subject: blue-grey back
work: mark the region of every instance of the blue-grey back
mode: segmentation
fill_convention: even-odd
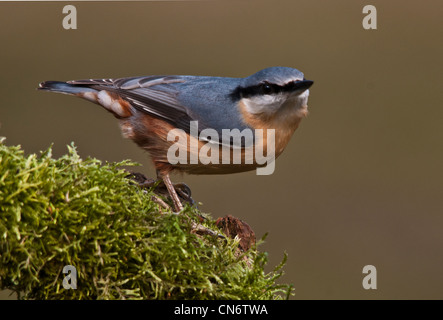
[[[209,77],[199,77],[187,76],[184,83],[179,83],[172,85],[178,88],[177,101],[187,109],[188,113],[191,118],[199,121],[199,127],[204,128],[212,128],[216,130],[221,134],[221,129],[232,129],[236,128],[242,130],[247,127],[241,117],[238,107],[238,101],[232,98],[231,94],[240,84],[241,79],[235,78]]]

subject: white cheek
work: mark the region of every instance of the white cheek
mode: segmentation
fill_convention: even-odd
[[[299,102],[301,107],[305,107],[305,106],[307,107],[308,100],[309,94],[309,90],[306,90],[306,91],[302,93],[299,97]]]
[[[281,98],[269,95],[264,96],[248,98],[242,99],[247,111],[252,114],[269,113],[275,113],[279,109],[283,102]]]
[[[309,92],[307,89],[306,91],[299,95],[291,97],[284,103],[281,109],[283,114],[289,119],[290,118],[302,118],[308,115],[308,108],[307,104],[308,100]]]
[[[306,91],[299,95],[296,95],[288,98],[287,101],[283,104],[294,108],[306,108],[307,106],[308,98],[309,94],[309,90],[306,90]]]

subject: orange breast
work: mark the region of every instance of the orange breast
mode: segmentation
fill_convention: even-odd
[[[294,117],[290,119],[286,119],[284,116],[276,114],[272,115],[261,114],[257,114],[253,115],[246,110],[246,106],[241,102],[239,104],[239,109],[242,114],[244,120],[246,124],[253,128],[258,129],[265,129],[263,130],[271,129],[275,129],[275,150],[276,158],[283,152],[294,132],[298,128],[301,118],[299,117]],[[265,150],[268,148],[264,145]]]
[[[281,122],[271,117],[250,116],[240,104],[240,109],[247,124],[252,128],[263,129],[263,139],[255,137],[255,146],[238,150],[214,144],[210,145],[205,141],[201,141],[181,130],[177,130],[174,126],[167,122],[146,114],[138,113],[131,117],[119,121],[124,136],[132,140],[142,148],[148,151],[155,165],[156,169],[164,173],[176,170],[194,174],[224,174],[248,171],[256,169],[259,165],[255,156],[256,148],[260,148],[265,156],[271,150],[267,143],[267,129],[275,129],[275,159],[281,154],[298,126],[300,120],[291,122],[285,121]],[[172,146],[176,149],[186,150],[185,159],[179,163],[172,164],[168,158],[168,151]],[[172,134],[177,138],[173,141],[168,141],[168,134],[175,129]],[[234,158],[238,160],[240,154],[240,163],[234,163]]]

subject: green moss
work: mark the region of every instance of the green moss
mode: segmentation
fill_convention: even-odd
[[[19,146],[5,146],[3,138],[0,143],[0,288],[15,290],[25,299],[260,299],[287,298],[292,291],[292,286],[276,284],[285,260],[270,273],[263,272],[268,256],[254,248],[239,256],[238,241],[198,235],[191,232],[190,219],[197,220],[198,210],[187,206],[185,212],[179,215],[161,213],[158,206],[151,200],[151,191],[142,190],[128,181],[126,171],[119,168],[134,164],[128,161],[102,164],[99,160],[90,158],[83,160],[79,157],[74,146],[70,146],[68,154],[58,159],[52,158],[51,148],[37,156],[33,154],[26,157]],[[78,273],[77,289],[64,289],[61,282],[66,275],[62,272],[64,265],[74,265]],[[217,230],[213,221],[208,220],[207,227]]]

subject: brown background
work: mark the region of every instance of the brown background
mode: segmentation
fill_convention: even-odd
[[[298,68],[316,83],[311,89],[309,117],[303,121],[284,153],[277,161],[275,174],[268,176],[256,176],[254,172],[227,176],[175,176],[173,180],[185,182],[192,187],[194,198],[203,203],[201,208],[215,217],[231,214],[248,222],[259,237],[269,231],[269,236],[261,249],[269,252],[269,270],[281,260],[286,250],[289,257],[283,282],[294,284],[297,299],[443,299],[442,215],[443,107],[443,49],[442,2],[432,1],[324,1],[204,1],[182,2],[74,2],[78,12],[78,30],[64,30],[62,8],[66,3],[0,3],[0,136],[6,136],[8,145],[21,144],[27,153],[39,152],[54,142],[54,155],[58,157],[66,152],[66,145],[74,140],[82,157],[92,156],[103,160],[118,161],[129,158],[144,165],[140,169],[153,177],[154,171],[146,154],[129,141],[122,138],[115,119],[99,107],[80,99],[35,91],[39,81],[161,74],[185,74],[244,77],[268,66],[286,66]],[[362,267],[369,264],[376,266],[378,273],[378,290],[362,289]],[[364,30],[362,9],[365,4],[375,5],[378,12],[378,30]]]

